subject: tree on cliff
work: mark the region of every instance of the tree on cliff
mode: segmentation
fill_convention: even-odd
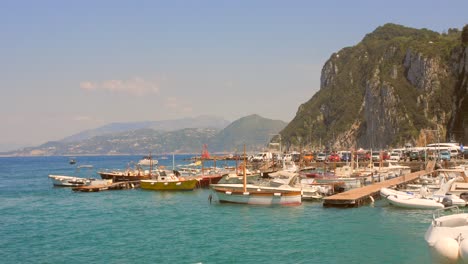
[[[463,28],[461,37],[462,43],[462,44],[467,45],[468,45],[468,24],[466,24]]]

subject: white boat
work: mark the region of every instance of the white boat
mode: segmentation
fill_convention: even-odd
[[[90,182],[90,179],[86,178],[76,177],[72,176],[58,175],[49,175],[48,177],[50,178],[54,186],[71,187],[81,186],[85,185]]]
[[[258,205],[300,205],[302,202],[301,193],[300,189],[291,187],[288,185],[282,185],[273,187],[269,186],[263,186],[247,184],[247,176],[245,168],[245,160],[244,163],[243,184],[236,183],[232,184],[211,184],[210,187],[216,194],[220,203],[232,203]],[[244,157],[245,155],[245,145],[244,147]],[[280,185],[280,182],[276,183]]]
[[[252,185],[245,185],[245,191],[243,185],[239,184],[213,184],[209,186],[214,190],[220,203],[232,203],[258,205],[300,205],[302,202],[300,189],[288,187],[287,188],[275,187],[267,187]]]
[[[461,206],[466,206],[466,201],[462,199],[455,195],[447,194],[450,187],[456,179],[456,178],[443,184],[440,189],[432,194],[428,192],[427,188],[423,187],[419,193],[405,192],[397,191],[392,189],[386,188],[382,188],[380,191],[381,196],[385,198],[391,204],[395,206],[403,208],[418,209],[440,209],[445,207],[454,205]]]
[[[393,195],[387,197],[388,202],[393,205],[399,207],[403,208],[416,209],[437,209],[444,208],[444,205],[441,203],[432,199],[419,198],[407,196],[393,196]]]
[[[456,207],[448,207],[448,208],[436,210],[433,215],[433,219],[429,227],[426,232],[424,237],[430,248],[434,263],[468,263],[468,214],[462,212]],[[447,215],[442,215],[449,209],[454,213]]]
[[[138,165],[143,166],[154,166],[158,164],[158,160],[156,159],[154,159],[150,156],[147,156],[143,157],[143,159],[139,160]]]
[[[71,187],[86,186],[100,184],[108,184],[110,180],[102,180],[91,178],[84,178],[72,176],[58,175],[49,175],[48,177],[50,178],[54,186],[65,187]]]

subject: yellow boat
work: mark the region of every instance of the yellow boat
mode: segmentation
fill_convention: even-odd
[[[172,173],[166,173],[166,171],[157,171],[154,176],[152,174],[152,179],[144,180],[140,180],[140,187],[147,190],[168,191],[190,191],[194,189],[198,183],[198,179],[186,179],[182,177],[178,177]]]

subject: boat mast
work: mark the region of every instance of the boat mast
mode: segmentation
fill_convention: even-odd
[[[150,179],[152,175],[153,166],[153,163],[151,155],[151,150],[149,154],[150,164]]]
[[[245,143],[244,146],[244,158],[243,175],[243,192],[245,193],[247,192],[246,183],[247,183],[246,178],[246,152]]]

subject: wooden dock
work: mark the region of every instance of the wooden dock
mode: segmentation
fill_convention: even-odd
[[[119,182],[108,184],[91,185],[75,187],[71,189],[74,191],[87,192],[96,192],[108,190],[116,190],[131,189],[136,187],[139,186],[139,181],[122,181],[124,182]]]
[[[380,195],[380,189],[401,184],[404,184],[415,180],[424,175],[430,174],[434,171],[435,161],[429,161],[425,170],[423,170],[398,177],[385,181],[376,183],[366,186],[354,189],[348,191],[324,198],[323,201],[323,207],[356,207],[373,202],[374,198],[378,198]]]

